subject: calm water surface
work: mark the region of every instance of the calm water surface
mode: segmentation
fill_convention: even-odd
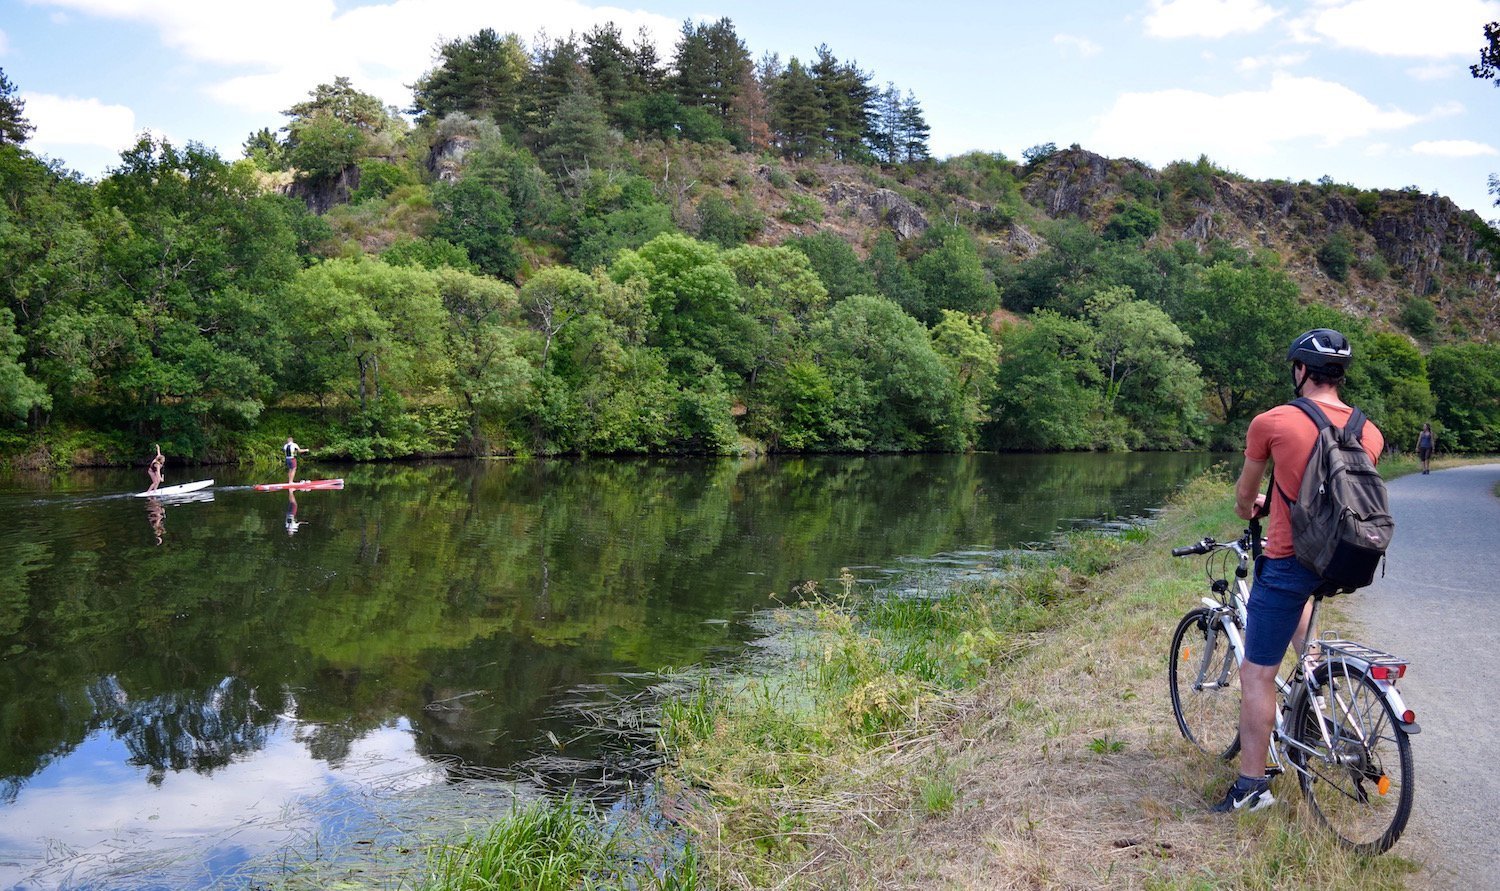
[[[530,774],[533,755],[553,752],[548,783],[568,780],[557,771],[609,782],[608,755],[559,704],[584,691],[627,690],[642,672],[732,659],[752,632],[748,617],[804,580],[830,581],[848,566],[863,580],[883,584],[911,573],[980,571],[1006,550],[1046,541],[1058,530],[1149,515],[1169,492],[1214,462],[1209,455],[1136,455],[851,457],[744,461],[487,461],[310,469],[348,480],[343,491],[260,494],[238,470],[168,468],[167,485],[213,475],[220,485],[193,500],[135,499],[144,474],[119,471],[0,479],[0,836],[0,887],[206,887],[232,883],[245,865],[301,848],[356,842],[386,797],[461,795],[457,778],[484,768]]]

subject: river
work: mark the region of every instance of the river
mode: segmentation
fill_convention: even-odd
[[[711,460],[482,461],[307,467],[303,475],[344,477],[343,490],[265,493],[241,469],[168,467],[166,485],[214,475],[215,487],[180,499],[132,498],[145,474],[113,470],[0,481],[0,884],[0,888],[233,887],[249,868],[367,841],[372,824],[392,825],[386,803],[421,796],[466,801],[478,778],[518,777],[535,789],[627,781],[610,745],[570,703],[628,698],[663,669],[733,662],[753,633],[755,613],[809,580],[831,586],[845,566],[871,587],[987,570],[1009,550],[1043,545],[1060,530],[1146,519],[1171,491],[1215,462],[1206,454],[982,455]]]

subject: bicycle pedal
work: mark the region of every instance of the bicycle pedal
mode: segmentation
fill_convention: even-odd
[[[1265,774],[1268,778],[1278,776],[1284,773],[1285,769],[1279,764],[1270,764],[1266,766]]]

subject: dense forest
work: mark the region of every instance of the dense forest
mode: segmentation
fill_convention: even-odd
[[[1489,223],[1421,190],[1369,191],[1335,183],[1251,183],[1202,157],[1157,169],[1045,143],[1012,160],[996,152],[932,159],[920,101],[822,45],[806,60],[753,54],[727,21],[685,23],[670,60],[609,24],[580,35],[527,41],[489,29],[440,45],[405,109],[386,106],[345,78],[314,87],[280,122],[248,135],[241,159],[145,135],[95,182],[27,149],[30,127],[17,89],[0,70],[0,448],[12,467],[136,461],[154,441],[179,460],[223,461],[271,454],[288,433],[325,456],[364,459],[440,454],[605,454],[809,451],[1171,449],[1234,445],[1251,414],[1288,396],[1285,343],[1307,326],[1338,327],[1358,353],[1346,393],[1403,445],[1430,419],[1447,449],[1500,450],[1500,236]]]

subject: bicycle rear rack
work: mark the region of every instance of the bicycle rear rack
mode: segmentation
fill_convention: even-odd
[[[1336,655],[1343,660],[1352,664],[1379,680],[1395,681],[1403,675],[1408,664],[1407,660],[1359,643],[1335,637],[1322,637],[1316,641],[1324,653]]]

